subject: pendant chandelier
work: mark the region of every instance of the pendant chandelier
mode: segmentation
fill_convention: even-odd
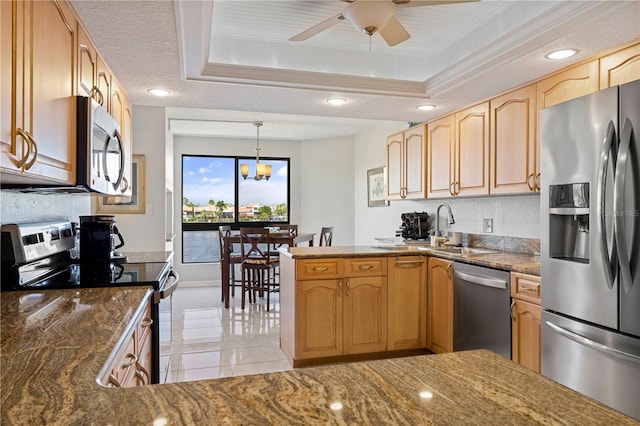
[[[253,178],[257,181],[263,179],[268,180],[271,176],[272,169],[272,165],[268,165],[260,162],[259,132],[260,127],[263,126],[263,122],[257,121],[252,123],[256,128],[257,135],[256,138],[256,172]],[[243,178],[246,180],[249,174],[249,164],[240,164],[241,173]]]

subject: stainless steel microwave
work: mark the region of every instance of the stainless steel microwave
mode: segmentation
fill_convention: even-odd
[[[126,157],[119,124],[100,104],[90,97],[77,96],[77,185],[85,187],[89,190],[115,196],[131,196],[131,186],[124,174]]]

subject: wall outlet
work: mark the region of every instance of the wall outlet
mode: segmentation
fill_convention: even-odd
[[[483,221],[483,232],[488,233],[493,233],[493,219],[491,218],[484,218]]]

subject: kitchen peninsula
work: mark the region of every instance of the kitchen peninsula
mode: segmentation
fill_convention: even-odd
[[[98,372],[147,291],[139,288],[97,288],[73,290],[51,290],[39,292],[4,292],[1,301],[2,338],[1,343],[1,424],[16,424],[246,424],[508,424],[561,423],[567,425],[602,424],[633,425],[635,421],[527,369],[487,351],[474,351],[305,368],[285,372],[120,389],[104,388],[95,381]]]

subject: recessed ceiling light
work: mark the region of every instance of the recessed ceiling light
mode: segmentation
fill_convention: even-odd
[[[430,111],[436,108],[436,105],[428,104],[424,104],[426,105],[420,105],[416,107],[418,110],[425,111]]]
[[[578,53],[578,49],[560,49],[562,50],[557,50],[549,53],[544,56],[548,59],[562,59],[573,56],[574,55]]]
[[[168,90],[159,88],[155,88],[153,89],[148,89],[148,92],[153,95],[160,97],[168,96],[171,92]]]
[[[347,100],[343,98],[330,98],[325,101],[328,103],[335,106],[343,105],[343,104],[347,103]]]

